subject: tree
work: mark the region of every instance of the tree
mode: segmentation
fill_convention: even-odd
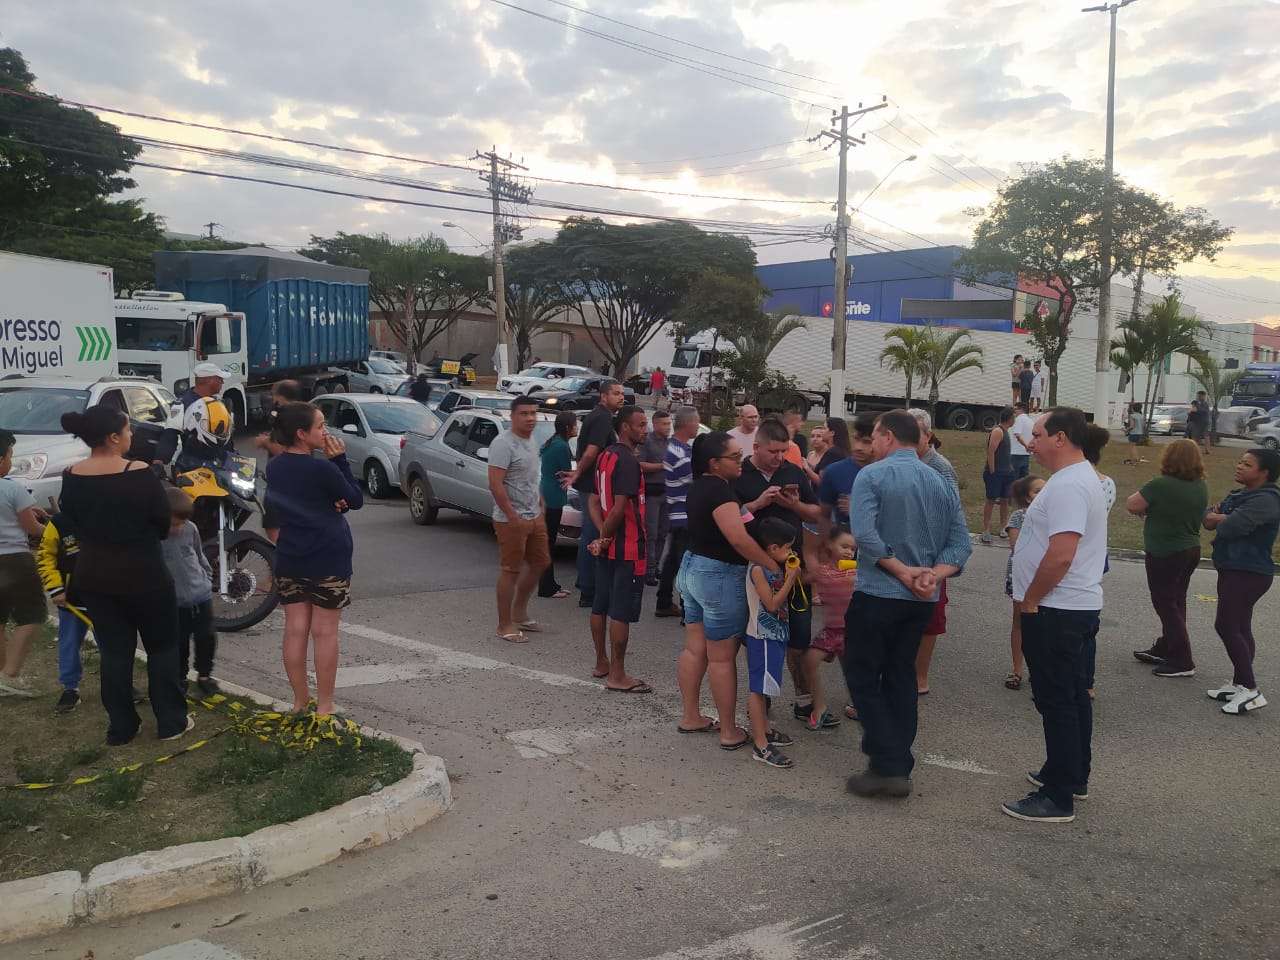
[[[686,223],[610,225],[598,219],[571,218],[552,241],[528,247],[527,262],[537,282],[556,286],[564,303],[578,316],[591,340],[619,374],[626,370],[635,356],[671,318],[705,269],[744,279],[752,276],[756,256],[747,238],[706,233]]]
[[[1134,251],[1133,258],[1135,266],[1131,318],[1136,319],[1140,316],[1142,294],[1146,276],[1150,274],[1167,279],[1176,284],[1174,277],[1178,266],[1199,258],[1213,260],[1234,231],[1209,216],[1203,209],[1192,207],[1181,210],[1154,195],[1132,188],[1132,215],[1125,227],[1130,232],[1125,241]]]
[[[941,384],[963,370],[970,369],[984,370],[983,358],[984,348],[973,342],[963,342],[971,339],[971,331],[961,328],[940,336],[931,326],[927,330],[936,349],[928,355],[925,377],[929,385],[928,406],[931,420],[936,420],[936,408]]]
[[[371,236],[341,233],[331,238],[311,237],[311,246],[301,254],[318,260],[370,270],[370,300],[382,313],[391,331],[417,363],[425,347],[454,323],[459,316],[476,305],[488,301],[489,264],[483,257],[456,254],[449,250],[445,241],[434,235],[395,241],[385,234]]]
[[[516,247],[507,252],[505,264],[506,298],[505,303],[506,321],[516,353],[516,370],[524,369],[532,355],[532,341],[544,328],[558,316],[567,316],[571,305],[564,302],[560,286],[538,279],[532,265],[526,265],[526,251],[530,248]]]
[[[905,325],[895,327],[886,332],[883,338],[887,341],[897,339],[898,343],[887,343],[880,355],[880,362],[883,367],[888,360],[888,370],[902,373],[906,379],[905,400],[907,408],[911,405],[914,384],[923,385],[939,350],[939,345],[933,338],[929,329],[925,327]]]
[[[990,281],[1012,286],[1025,279],[1053,289],[1058,307],[1044,317],[1028,321],[1032,339],[1051,372],[1049,405],[1056,404],[1059,362],[1068,344],[1073,314],[1078,307],[1096,303],[1099,288],[1118,274],[1134,274],[1142,251],[1155,260],[1155,240],[1138,228],[1150,211],[1149,196],[1129,186],[1121,177],[1113,176],[1112,264],[1104,277],[1100,265],[1104,197],[1108,178],[1101,160],[1094,158],[1079,160],[1066,157],[1048,163],[1023,165],[1023,176],[1005,182],[975,228],[972,245],[958,260],[959,273],[968,282]]]
[[[1117,337],[1111,341],[1112,357],[1120,357],[1117,365],[1134,377],[1142,365],[1147,367],[1147,380],[1144,392],[1143,408],[1148,410],[1159,395],[1159,384],[1163,374],[1163,367],[1168,358],[1176,354],[1196,358],[1202,354],[1199,337],[1207,331],[1206,323],[1182,314],[1182,302],[1177,294],[1170,294],[1151,307],[1145,316],[1136,319],[1128,318],[1120,323]]]
[[[1136,376],[1150,354],[1150,346],[1143,330],[1128,324],[1122,324],[1111,344],[1111,364],[1122,372],[1124,380],[1121,389],[1127,384],[1130,391],[1130,402],[1136,401]]]
[[[1211,355],[1203,352],[1194,357],[1198,368],[1191,371],[1191,375],[1206,393],[1211,409],[1210,442],[1216,444],[1218,439],[1217,429],[1219,406],[1221,400],[1231,395],[1234,385],[1244,374],[1244,369],[1227,370]]]

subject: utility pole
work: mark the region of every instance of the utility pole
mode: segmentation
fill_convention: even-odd
[[[223,225],[215,222],[210,222],[202,225],[208,229],[208,234],[205,239],[212,241],[219,239],[215,233],[215,228]]]
[[[886,107],[887,97],[881,103],[865,108],[859,102],[858,109],[851,111],[843,105],[840,112],[832,115],[832,126],[838,125],[838,131],[822,130],[817,136],[829,138],[839,147],[838,197],[834,247],[831,254],[835,264],[834,274],[832,364],[829,384],[828,415],[844,417],[844,410],[847,331],[846,298],[849,277],[847,267],[849,217],[846,203],[847,185],[847,154],[851,145],[865,145],[865,139],[850,135],[848,131],[849,120]]]
[[[496,369],[499,379],[507,374],[509,367],[507,340],[503,243],[507,229],[502,220],[500,201],[504,199],[522,203],[527,202],[532,193],[531,189],[506,176],[507,172],[513,170],[527,170],[524,166],[509,159],[498,156],[495,147],[488,153],[477,153],[473,159],[488,160],[489,172],[481,172],[480,177],[488,183],[492,201],[493,233],[493,274],[495,317],[497,325]]]
[[[1104,185],[1102,231],[1100,247],[1100,285],[1098,307],[1098,323],[1094,394],[1094,421],[1105,426],[1110,426],[1109,412],[1110,396],[1111,284],[1114,205],[1114,124],[1117,11],[1136,0],[1120,0],[1114,3],[1082,8],[1082,12],[1102,12],[1110,14],[1110,28],[1104,166]]]

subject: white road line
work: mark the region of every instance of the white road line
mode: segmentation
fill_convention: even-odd
[[[491,670],[507,672],[525,679],[533,680],[555,687],[585,687],[598,690],[602,685],[598,682],[519,666],[508,662],[458,651],[450,648],[388,633],[377,629],[356,624],[343,623],[339,626],[342,632],[383,643],[387,645],[432,657],[434,661],[430,666],[433,671],[448,672],[471,670]]]
[[[520,756],[526,759],[545,759],[551,757],[569,756],[576,752],[580,745],[612,737],[617,738],[632,732],[652,732],[659,728],[658,722],[620,724],[595,728],[539,728],[511,731],[503,738],[513,744]]]
[[[922,763],[959,771],[989,776],[1006,776],[1002,773],[982,766],[975,761],[966,759],[952,760],[937,755],[925,754],[920,757]]]
[[[687,947],[652,957],[647,960],[796,960],[816,956],[829,960],[868,960],[885,956],[877,947],[864,943],[851,946],[848,941],[860,938],[858,928],[839,914],[813,922],[794,919],[758,927],[700,947]]]
[[[244,955],[201,940],[189,940],[137,957],[136,960],[251,960]]]
[[[339,667],[336,680],[336,688],[343,688],[415,679],[428,675],[436,675],[441,673],[429,664],[417,663],[386,663],[347,667]]]
[[[655,862],[666,868],[681,868],[701,865],[725,855],[729,841],[739,834],[735,828],[713,824],[704,816],[694,815],[674,820],[659,820],[611,829],[578,841],[584,845],[609,852],[635,856]]]

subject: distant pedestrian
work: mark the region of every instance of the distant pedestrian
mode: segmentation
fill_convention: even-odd
[[[1013,407],[1005,407],[999,412],[997,425],[989,433],[985,463],[982,477],[985,491],[981,542],[990,545],[993,541],[990,531],[993,508],[999,503],[999,524],[1000,538],[1005,538],[1004,528],[1007,521],[1009,489],[1014,479],[1010,430],[1015,420]]]
[[[430,400],[432,392],[432,388],[425,373],[419,373],[409,386],[409,396],[413,399],[424,404]]]
[[[309,709],[310,697],[307,663],[309,646],[312,650],[316,680],[315,712],[321,717],[337,714],[334,697],[339,654],[338,630],[342,612],[350,604],[354,546],[346,513],[363,507],[363,494],[347,460],[343,438],[327,433],[323,412],[311,403],[287,403],[280,409],[273,438],[286,449],[267,465],[267,482],[272,491],[280,524],[275,570],[278,591],[285,618],[283,648],[284,664],[293,695],[292,712],[299,713]],[[313,455],[322,451],[323,459]]]
[[[578,491],[580,501],[585,508],[588,499],[595,490],[595,462],[599,454],[618,439],[613,424],[615,415],[625,402],[625,394],[622,384],[613,380],[601,382],[599,403],[582,421],[578,438],[574,471],[564,480],[565,489],[572,487]],[[577,586],[580,591],[579,607],[588,608],[592,606],[595,590],[595,559],[588,551],[588,546],[599,535],[588,511],[582,510],[582,525],[577,558]]]
[[[1023,367],[1024,359],[1021,354],[1016,354],[1010,367],[1012,394],[1010,403],[1015,404],[1022,401],[1021,390],[1021,381],[1020,377]]]
[[[862,749],[869,759],[866,771],[848,778],[848,791],[864,796],[882,794],[898,797],[909,796],[918,701],[915,665],[920,639],[934,609],[939,582],[961,571],[972,550],[958,495],[939,473],[920,462],[916,449],[921,439],[918,423],[905,409],[881,413],[873,437],[875,461],[859,471],[851,494],[850,517],[859,553],[858,577],[846,618],[846,681],[863,729]]]
[[[692,444],[699,431],[700,421],[698,412],[693,407],[684,407],[677,410],[673,418],[673,430],[664,458],[664,492],[667,504],[670,539],[666,546],[659,578],[655,615],[659,617],[674,617],[683,615],[682,609],[674,603],[674,590],[677,574],[688,546],[689,534],[686,502],[688,493],[693,481],[692,462]]]
[[[668,393],[665,373],[659,365],[651,374],[650,379],[650,389],[652,394],[655,398],[655,407],[661,401],[667,399],[669,395]]]
[[[542,509],[540,490],[541,472],[539,451],[531,436],[538,422],[538,400],[530,396],[516,396],[510,404],[510,428],[500,433],[490,442],[487,472],[488,488],[494,502],[492,518],[499,549],[500,572],[496,589],[498,621],[496,636],[509,642],[523,643],[529,640],[526,632],[540,632],[543,626],[528,613],[528,603],[539,580],[551,562],[548,531]]]
[[[1031,388],[1030,407],[1031,412],[1038,413],[1042,412],[1042,404],[1048,393],[1048,370],[1042,368],[1041,360],[1035,360],[1034,365],[1034,375]]]
[[[1015,419],[1009,431],[1010,439],[1010,456],[1015,480],[1028,475],[1030,463],[1029,447],[1031,442],[1034,420],[1029,414],[1027,405],[1019,401],[1013,405],[1015,413]]]
[[[810,435],[809,451],[802,462],[802,466],[811,483],[816,486],[826,468],[847,458],[849,454],[847,428],[843,420],[831,419],[811,428]],[[841,446],[837,446],[836,430],[831,427],[834,422],[839,424],[840,439]]]
[[[727,432],[735,439],[741,448],[745,457],[750,457],[754,450],[755,437],[760,421],[760,415],[757,408],[751,404],[745,404],[739,409],[738,418],[738,425]]]
[[[605,690],[623,693],[652,693],[652,686],[627,674],[625,664],[630,625],[639,619],[647,570],[644,483],[636,451],[647,434],[647,418],[638,406],[622,406],[615,420],[618,441],[605,449],[595,460],[596,492],[591,495],[588,506],[598,536],[587,547],[597,563],[596,586],[590,621],[596,661],[593,676],[605,679]]]
[[[567,504],[567,494],[563,486],[563,480],[572,473],[572,458],[569,442],[578,433],[578,419],[573,411],[564,410],[557,413],[554,423],[554,431],[542,447],[540,469],[541,478],[540,489],[544,506],[544,514],[549,550],[553,555],[564,508]],[[555,576],[555,564],[550,562],[539,580],[538,597],[561,599],[570,596],[569,591],[561,587]]]
[[[1187,421],[1187,437],[1201,446],[1204,455],[1208,455],[1210,451],[1209,435],[1211,422],[1212,410],[1204,390],[1200,390],[1196,394],[1195,398],[1190,405]]]
[[[651,429],[637,452],[645,484],[645,520],[647,541],[646,562],[647,568],[646,585],[657,586],[659,582],[661,556],[667,537],[669,524],[667,503],[665,493],[665,457],[672,430],[672,417],[666,410],[655,410],[652,416]]]
[[[1005,678],[1004,685],[1007,689],[1020,690],[1023,680],[1024,660],[1022,649],[1021,618],[1022,602],[1013,599],[1013,557],[1027,509],[1046,483],[1042,477],[1029,475],[1016,480],[1011,488],[1011,502],[1014,508],[1006,524],[1009,540],[1010,555],[1006,566],[1005,593],[1011,600],[1013,614],[1010,635],[1012,670]]]
[[[1153,674],[1159,677],[1194,677],[1195,667],[1186,619],[1186,600],[1192,575],[1198,566],[1201,556],[1200,527],[1208,506],[1208,493],[1203,462],[1198,444],[1190,439],[1178,439],[1164,447],[1160,459],[1160,474],[1127,498],[1126,508],[1131,513],[1144,518],[1145,569],[1152,604],[1161,624],[1161,634],[1149,649],[1134,651],[1136,660],[1154,665]]]
[[[6,476],[12,467],[16,436],[9,430],[0,429],[0,693],[28,698],[35,696],[28,677],[22,675],[22,669],[40,626],[47,619],[47,607],[42,582],[27,539],[43,535],[40,519],[43,513],[24,486]],[[11,642],[6,639],[6,628],[11,619],[18,625]]]
[[[780,695],[783,666],[787,654],[788,632],[786,624],[790,594],[800,575],[799,559],[794,555],[795,531],[791,525],[777,518],[765,518],[755,525],[754,537],[769,558],[770,564],[751,563],[748,567],[746,589],[749,614],[745,640],[749,677],[748,711],[754,759],[776,768],[791,768],[794,764],[792,760],[777,750],[775,746],[791,744],[791,738],[769,727],[768,699]]]
[[[863,411],[856,414],[853,419],[849,454],[847,458],[828,467],[821,476],[816,495],[823,509],[819,524],[821,535],[825,537],[832,526],[849,529],[848,505],[850,493],[857,471],[872,461],[872,436],[877,416],[875,412]]]
[[[1036,789],[1022,800],[1002,804],[1002,811],[1017,819],[1042,822],[1068,822],[1074,819],[1074,799],[1086,797],[1091,769],[1092,702],[1088,694],[1091,638],[1095,638],[1103,601],[1101,581],[1105,562],[1107,517],[1102,488],[1082,449],[1090,426],[1078,409],[1053,407],[1036,421],[1032,453],[1037,462],[1054,473],[1027,510],[1013,560],[1013,599],[1022,602],[1021,620],[1023,653],[1029,670],[1034,703],[1042,718],[1046,752],[1045,764],[1027,777]]]
[[[1030,407],[1031,394],[1035,376],[1031,361],[1024,359],[1022,369],[1018,374],[1019,391],[1018,400]]]
[[[1129,457],[1123,462],[1127,465],[1147,462],[1139,456],[1139,445],[1144,441],[1144,431],[1145,417],[1141,403],[1134,401],[1127,410],[1122,422],[1128,441],[1128,447]]]
[[[1254,606],[1272,586],[1274,570],[1272,554],[1280,524],[1280,490],[1275,485],[1280,476],[1280,452],[1257,447],[1243,454],[1235,467],[1235,481],[1243,485],[1232,491],[1206,515],[1202,526],[1216,533],[1212,548],[1218,579],[1215,626],[1234,668],[1232,681],[1207,692],[1212,699],[1223,701],[1222,711],[1235,716],[1266,707],[1267,701],[1258,688],[1253,669],[1256,645],[1251,622]]]

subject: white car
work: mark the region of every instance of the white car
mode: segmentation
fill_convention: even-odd
[[[315,401],[322,412],[331,431],[341,436],[347,447],[347,458],[354,473],[362,477],[370,497],[385,498],[400,484],[400,455],[410,431],[426,436],[434,435],[442,420],[422,404],[409,398],[371,394],[323,395]]]
[[[343,370],[347,375],[351,393],[371,393],[394,394],[401,384],[410,379],[403,367],[393,361],[384,358],[372,357],[367,360],[358,361],[349,368]]]
[[[553,385],[557,381],[567,377],[590,376],[594,373],[586,367],[548,362],[540,362],[515,374],[501,378],[498,384],[500,390],[513,394],[528,395]]]
[[[105,404],[128,414],[135,439],[129,456],[152,462],[156,444],[166,429],[181,429],[183,408],[173,394],[155,379],[139,377],[106,377],[96,380],[56,377],[23,378],[0,380],[0,424],[17,435],[10,478],[26,486],[42,509],[50,509],[60,496],[63,470],[89,455],[89,448],[81,441],[65,433],[59,422],[62,413],[81,412],[92,405]]]

